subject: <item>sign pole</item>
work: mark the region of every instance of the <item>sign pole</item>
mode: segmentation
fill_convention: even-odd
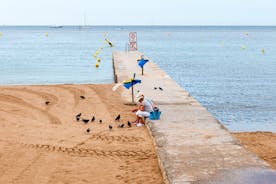
[[[144,67],[142,67],[142,76],[144,73]]]
[[[134,93],[133,84],[132,87],[132,103],[134,103]],[[133,82],[132,81],[132,83],[133,83]]]

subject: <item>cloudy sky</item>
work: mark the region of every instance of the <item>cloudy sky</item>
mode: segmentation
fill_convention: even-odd
[[[84,24],[84,15],[86,15],[86,23],[90,25],[276,25],[276,0],[186,0],[99,0],[0,0],[0,25],[77,25]]]

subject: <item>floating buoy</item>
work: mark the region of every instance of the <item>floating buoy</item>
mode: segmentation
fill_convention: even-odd
[[[99,67],[99,63],[96,63],[95,67],[96,66],[97,69]]]
[[[247,35],[245,36],[249,36],[249,33],[248,32],[244,33]]]
[[[264,55],[265,53],[265,49],[262,49],[261,51]]]
[[[98,58],[97,61],[100,62],[101,62],[101,58]]]
[[[49,36],[48,32],[46,32],[45,35],[47,38]]]
[[[110,47],[113,47],[113,43],[106,38],[105,41]]]
[[[246,48],[246,46],[244,45],[242,45],[242,50],[245,50]]]
[[[2,34],[4,33],[0,32],[0,37],[4,35]]]

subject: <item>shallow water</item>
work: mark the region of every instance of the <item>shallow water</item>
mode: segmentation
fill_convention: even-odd
[[[92,27],[83,30],[78,27],[65,27],[61,29],[51,29],[47,27],[0,27],[3,35],[0,39],[0,84],[42,84],[65,83],[113,83],[113,76],[111,54],[113,50],[124,50],[128,39],[128,32],[137,30],[139,50],[143,52],[161,67],[193,96],[205,106],[228,128],[233,131],[248,131],[263,130],[276,132],[276,27],[164,27],[160,26],[150,27],[111,27],[103,26],[101,27]],[[100,46],[106,46],[104,39],[104,33],[108,33],[108,38],[115,44],[115,48],[105,48],[101,54],[102,61],[99,69],[94,68],[96,62],[92,55]],[[48,37],[44,35],[48,32]]]

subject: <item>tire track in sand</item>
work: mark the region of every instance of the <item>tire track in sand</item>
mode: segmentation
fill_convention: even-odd
[[[11,103],[22,106],[22,107],[29,108],[33,109],[40,112],[42,114],[48,117],[51,123],[56,124],[61,124],[61,121],[56,117],[49,113],[45,110],[38,108],[33,105],[28,103],[20,98],[19,98],[11,95],[1,94],[0,95],[0,101]]]

